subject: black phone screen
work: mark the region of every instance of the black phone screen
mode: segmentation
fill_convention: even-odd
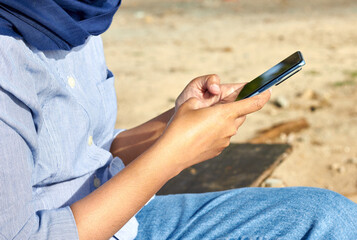
[[[282,76],[298,65],[303,61],[303,58],[300,52],[296,52],[285,59],[268,70],[250,82],[246,84],[240,92],[236,100],[240,100],[248,97],[257,91],[262,90],[270,83],[275,80]]]

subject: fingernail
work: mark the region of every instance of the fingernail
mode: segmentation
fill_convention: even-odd
[[[214,84],[210,86],[212,92],[217,93],[221,92],[220,91],[220,87],[216,84]]]
[[[272,93],[272,88],[269,88],[270,93]]]

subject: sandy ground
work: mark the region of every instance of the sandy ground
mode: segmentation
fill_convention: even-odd
[[[331,189],[347,196],[357,202],[357,45],[357,2],[353,0],[302,0],[298,1],[286,0],[275,1],[257,0],[224,1],[220,0],[187,1],[181,0],[132,0],[124,1],[111,27],[103,36],[108,67],[115,73],[118,98],[118,128],[130,128],[151,118],[173,106],[175,99],[187,83],[196,76],[212,73],[218,73],[224,83],[249,81],[295,51],[300,50],[304,54],[307,64],[301,72],[278,87],[274,88],[271,102],[260,112],[250,115],[236,136],[232,138],[232,142],[245,142],[257,134],[258,130],[269,127],[275,124],[304,117],[308,120],[310,127],[298,133],[282,136],[278,141],[292,143],[293,151],[271,176],[273,186],[311,186]],[[284,107],[276,107],[275,100],[283,103]]]

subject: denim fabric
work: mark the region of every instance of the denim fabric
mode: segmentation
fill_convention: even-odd
[[[120,171],[124,166],[119,158],[113,158],[109,150],[113,137],[121,130],[114,130],[116,115],[116,97],[113,85],[114,80],[111,72],[107,70],[100,37],[92,37],[82,46],[74,48],[71,52],[59,50],[42,52],[28,46],[21,40],[6,36],[0,36],[0,203],[0,239],[72,239],[78,239],[76,225],[69,205],[87,195]],[[121,239],[133,239],[137,231],[137,223],[134,217],[115,235]]]
[[[357,240],[357,204],[334,192],[322,189],[300,187],[298,188],[270,188],[247,188],[218,192],[199,194],[185,194],[161,196],[157,196],[136,215],[139,223],[138,240],[147,239],[163,240],[167,239],[174,240],[178,239],[191,240],[268,240],[277,239],[296,240],[300,239],[327,240],[331,239],[342,240]]]

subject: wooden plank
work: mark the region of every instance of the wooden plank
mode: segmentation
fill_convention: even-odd
[[[259,186],[272,172],[291,151],[291,146],[288,144],[231,144],[228,148],[224,150],[220,156],[189,168],[183,171],[177,176],[169,181],[158,193],[158,195],[181,193],[197,193],[217,191],[251,186],[254,187]]]
[[[278,137],[282,134],[289,134],[294,132],[298,132],[309,127],[309,125],[306,119],[302,118],[303,119],[299,119],[281,123],[273,126],[267,129],[261,130],[258,135],[250,140],[249,139],[249,143],[257,144],[260,143],[265,143],[269,141],[271,141]]]

